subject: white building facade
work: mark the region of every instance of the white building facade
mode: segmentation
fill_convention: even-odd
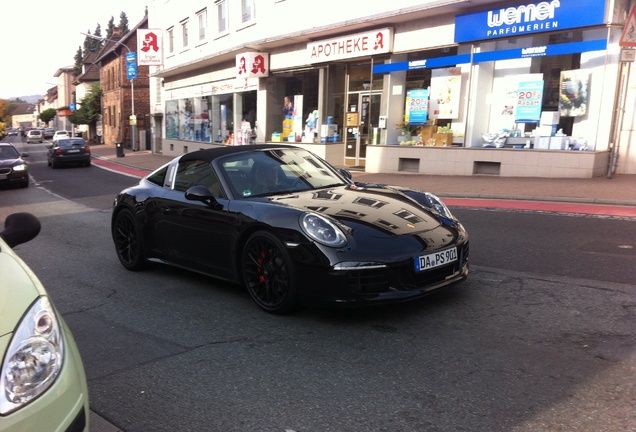
[[[390,3],[354,0],[346,2],[327,0],[312,9],[301,0],[160,0],[149,6],[149,28],[158,36],[162,63],[151,67],[151,116],[153,151],[173,156],[204,148],[260,142],[278,142],[306,147],[338,166],[363,167],[366,171],[458,175],[488,174],[505,176],[586,178],[614,173],[636,174],[636,148],[630,145],[634,138],[634,73],[625,59],[624,28],[633,2],[617,0],[486,1],[479,2],[394,0]],[[289,98],[293,108],[285,112],[284,98]]]

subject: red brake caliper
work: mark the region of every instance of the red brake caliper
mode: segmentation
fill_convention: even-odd
[[[266,271],[264,266],[265,260],[265,252],[266,251],[262,250],[259,257],[258,257],[257,261],[259,265],[258,274],[259,272],[259,283],[264,283],[266,279]]]

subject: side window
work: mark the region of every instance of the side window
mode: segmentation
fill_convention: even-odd
[[[188,160],[180,163],[177,170],[174,186],[174,190],[184,192],[191,187],[197,185],[202,185],[209,189],[212,194],[216,197],[221,197],[219,182],[209,163],[209,162],[198,160]]]
[[[166,178],[166,174],[168,169],[168,165],[156,171],[149,176],[147,178],[148,181],[158,186],[163,187]]]

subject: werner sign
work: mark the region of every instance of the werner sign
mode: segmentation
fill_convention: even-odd
[[[310,63],[315,63],[353,58],[357,57],[388,53],[392,51],[393,35],[393,30],[389,28],[385,28],[367,32],[344,36],[342,37],[314,42],[307,44],[307,52]]]
[[[604,25],[605,15],[605,1],[597,0],[552,0],[550,1],[533,2],[505,8],[498,8],[476,13],[457,16],[455,20],[455,43],[511,37],[551,31],[560,31],[572,28],[600,25]]]

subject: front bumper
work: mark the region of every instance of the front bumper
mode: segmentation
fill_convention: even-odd
[[[452,263],[430,270],[416,273],[412,259],[376,266],[354,268],[345,270],[316,271],[316,269],[302,269],[299,274],[308,276],[299,282],[301,302],[306,305],[349,307],[398,302],[416,299],[430,294],[440,289],[465,280],[469,272],[469,242],[457,245],[458,253],[458,260]]]

